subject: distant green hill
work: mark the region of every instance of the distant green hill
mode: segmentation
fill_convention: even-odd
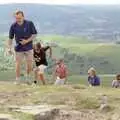
[[[69,69],[70,75],[77,74],[87,74],[87,70],[91,67],[95,67],[97,70],[99,74],[114,74],[119,73],[120,69],[120,65],[119,63],[120,59],[119,55],[120,51],[120,45],[115,43],[103,43],[97,42],[94,40],[87,40],[86,38],[82,37],[67,36],[53,35],[46,35],[44,36],[38,36],[37,40],[39,41],[42,40],[43,44],[47,45],[48,44],[52,45],[53,51],[53,57],[55,57],[57,59],[63,58]],[[0,70],[3,71],[9,70],[12,69],[14,70],[14,61],[13,63],[14,57],[6,56],[5,55],[5,48],[4,44],[7,39],[7,37],[1,36],[0,51],[0,59],[1,61],[0,66]],[[51,74],[55,61],[48,59],[49,65],[48,69],[48,73],[50,73]]]
[[[115,43],[103,43],[97,42],[93,40],[91,40],[91,41],[84,38],[78,37],[74,37],[52,36],[42,36],[40,37],[45,41],[49,40],[54,41],[59,44],[61,48],[65,48],[67,50],[68,54],[65,55],[64,58],[74,72],[76,71],[76,73],[83,73],[87,72],[87,69],[92,66],[96,68],[101,74],[105,74],[110,73],[108,74],[115,73],[119,73],[120,69],[120,65],[119,63],[120,59],[119,55],[120,51],[120,45]],[[64,53],[60,53],[60,55],[56,54],[59,56],[63,56]],[[56,51],[55,49],[54,53]],[[69,60],[69,64],[68,62]]]

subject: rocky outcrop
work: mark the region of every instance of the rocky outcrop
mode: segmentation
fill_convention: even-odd
[[[42,105],[42,106],[40,105],[38,106],[25,106],[18,108],[16,106],[14,110],[14,108],[11,110],[15,111],[29,114],[33,116],[33,120],[106,120],[102,114],[100,114],[97,112],[93,110],[89,110],[77,111],[68,109],[64,109],[64,107],[57,107]]]

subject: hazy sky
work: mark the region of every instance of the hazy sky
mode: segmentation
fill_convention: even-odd
[[[0,4],[13,3],[36,3],[51,4],[120,4],[120,0],[20,0],[19,2],[16,0],[0,0]]]

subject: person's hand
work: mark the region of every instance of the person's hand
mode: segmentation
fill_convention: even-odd
[[[24,39],[19,42],[23,45],[24,45],[28,43],[28,42],[29,41]]]
[[[7,51],[9,55],[13,55],[13,51],[11,49],[7,49],[9,50]]]

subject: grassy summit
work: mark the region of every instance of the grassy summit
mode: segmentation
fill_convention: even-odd
[[[102,95],[106,95],[108,99],[108,104],[110,107],[106,114],[106,115],[109,114],[114,113],[116,110],[119,115],[120,103],[120,99],[119,95],[120,89],[115,89],[102,87],[90,88],[86,86],[82,85],[70,85],[58,87],[59,86],[36,86],[14,85],[11,83],[1,82],[0,85],[0,100],[1,98],[0,105],[0,113],[8,113],[12,114],[16,117],[18,117],[22,114],[20,120],[28,120],[28,117],[30,120],[30,115],[24,114],[19,112],[12,112],[11,108],[10,110],[9,107],[10,106],[16,106],[35,105],[43,105],[45,104],[58,106],[59,105],[63,105],[67,106],[71,109],[79,111],[82,110],[94,110],[100,112],[99,109],[101,102],[100,100]]]

